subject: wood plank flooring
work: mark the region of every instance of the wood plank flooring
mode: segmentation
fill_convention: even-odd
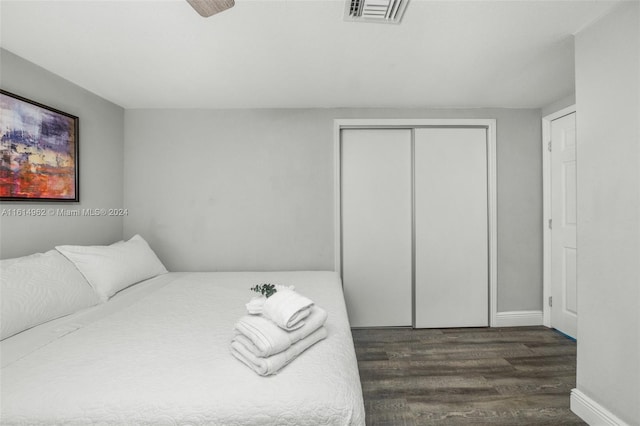
[[[570,390],[575,387],[576,342],[555,331],[544,327],[516,327],[512,328],[414,329],[353,329],[353,334],[364,396],[367,425],[554,425],[586,425],[569,408]]]

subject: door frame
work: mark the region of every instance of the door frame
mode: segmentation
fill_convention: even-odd
[[[487,170],[488,239],[489,269],[488,279],[489,323],[491,327],[496,327],[497,307],[497,180],[496,165],[497,161],[496,142],[496,119],[457,119],[334,119],[334,255],[334,270],[342,277],[342,249],[341,196],[341,140],[340,135],[342,129],[372,128],[389,129],[427,127],[473,127],[487,129]],[[412,292],[415,292],[415,270],[413,273]]]
[[[543,117],[542,120],[542,145],[543,183],[543,289],[543,324],[547,327],[551,327],[551,310],[549,304],[549,299],[552,293],[551,282],[551,267],[552,263],[551,252],[551,230],[549,226],[551,218],[551,152],[549,148],[551,141],[551,123],[555,120],[576,112],[576,105],[573,104],[558,111]]]

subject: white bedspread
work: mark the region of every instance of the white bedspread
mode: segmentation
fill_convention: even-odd
[[[332,272],[253,272],[249,273],[207,273],[169,274],[170,279],[152,292],[91,321],[73,323],[79,328],[50,340],[42,346],[32,345],[32,352],[19,355],[1,370],[1,395],[1,424],[112,424],[165,425],[182,424],[205,425],[364,425],[364,409],[357,365],[339,278]],[[261,378],[233,357],[229,350],[235,322],[246,313],[244,304],[253,296],[248,288],[264,282],[291,285],[329,312],[326,328],[329,336],[304,353],[275,376]]]

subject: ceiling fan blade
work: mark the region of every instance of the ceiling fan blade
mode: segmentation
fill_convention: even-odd
[[[233,0],[186,0],[200,15],[204,17],[208,17],[220,12],[221,12],[234,6],[236,2]]]

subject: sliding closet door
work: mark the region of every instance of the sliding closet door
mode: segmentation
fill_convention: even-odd
[[[346,302],[351,325],[355,327],[382,326],[410,326],[412,322],[411,257],[411,222],[412,218],[411,185],[411,129],[347,129],[341,131],[341,213],[342,235],[342,275]]]
[[[423,128],[415,130],[415,274],[416,279],[415,300],[415,326],[429,328],[452,327],[488,326],[488,207],[487,184],[487,138],[485,129],[471,128]]]

